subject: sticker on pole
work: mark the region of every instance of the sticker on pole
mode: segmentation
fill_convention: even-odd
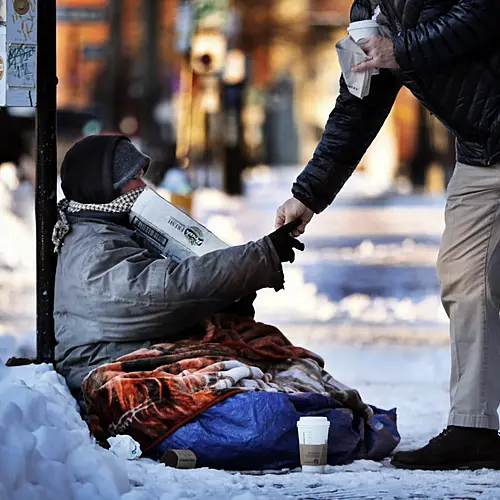
[[[19,15],[25,15],[29,10],[29,0],[14,0],[14,8],[15,12]]]
[[[4,60],[2,56],[0,56],[0,80],[2,80],[4,75]]]
[[[9,68],[8,75],[8,84],[10,88],[15,88],[34,89],[36,84],[36,61],[37,49],[36,45],[30,44],[17,44],[11,43],[8,48],[8,64]]]

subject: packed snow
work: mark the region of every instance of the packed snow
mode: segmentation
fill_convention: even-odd
[[[275,323],[281,327],[305,323],[318,329],[321,324],[335,324],[344,332],[348,326],[352,335],[365,337],[366,328],[377,326],[398,326],[405,338],[405,333],[425,325],[433,328],[432,338],[448,339],[446,324],[447,318],[439,300],[437,279],[434,268],[437,256],[440,236],[443,226],[442,203],[432,199],[417,210],[410,206],[385,203],[381,206],[355,207],[341,205],[313,219],[304,238],[307,252],[298,253],[295,264],[285,266],[286,287],[279,295],[269,290],[260,291],[256,304],[260,320]],[[201,190],[195,202],[195,216],[221,238],[233,245],[258,238],[273,230],[273,211],[288,195],[287,190],[291,184],[284,182],[291,174],[277,175],[266,168],[252,174],[247,205],[242,198],[232,199],[215,190]],[[327,265],[333,280],[337,276],[338,282],[332,284],[337,290],[344,287],[346,266],[350,267],[355,280],[362,281],[365,286],[370,278],[363,272],[365,267],[423,267],[428,269],[436,289],[419,296],[373,296],[358,292],[333,298],[322,292],[315,281],[305,276],[311,267],[323,274]],[[353,187],[343,193],[343,200],[357,200],[362,194],[363,179],[353,178]],[[384,236],[393,235],[392,241],[379,241],[381,232]],[[374,280],[380,280],[379,272],[374,272]],[[355,216],[355,222],[345,222],[346,217],[350,220]],[[277,182],[284,190],[275,190]],[[422,208],[430,217],[421,215]],[[431,223],[422,224],[422,219]],[[391,334],[391,338],[399,336]]]
[[[498,499],[500,494],[496,471],[464,472],[413,472],[394,469],[387,464],[362,461],[340,467],[328,467],[325,475],[310,475],[302,473],[253,475],[201,469],[183,471],[169,468],[148,459],[127,460],[99,447],[90,436],[63,379],[47,365],[14,368],[0,367],[0,500],[65,499],[141,500],[152,499],[234,499],[240,500],[297,498],[346,499],[472,498],[477,499]],[[336,347],[325,353],[329,369],[344,380],[360,389],[365,399],[383,406],[399,405],[399,423],[403,438],[403,447],[420,445],[445,425],[447,406],[447,390],[448,354],[446,348],[373,346],[360,348]]]
[[[63,379],[48,364],[11,368],[0,365],[0,500],[34,499],[121,500],[300,499],[499,499],[500,491],[496,473],[491,471],[463,472],[413,472],[394,469],[385,461],[381,463],[362,461],[339,467],[328,467],[325,475],[305,474],[295,470],[290,473],[244,474],[204,469],[180,470],[169,468],[148,459],[128,460],[98,446],[92,438]],[[424,229],[433,237],[422,242],[422,224],[409,228],[405,221],[409,207],[381,207],[378,213],[385,226],[385,233],[402,236],[398,241],[381,242],[377,239],[383,228],[364,232],[366,208],[354,206],[349,216],[364,219],[354,228],[355,242],[320,242],[324,237],[349,235],[346,223],[337,224],[335,231],[317,217],[308,240],[311,250],[298,258],[296,265],[286,268],[287,292],[260,294],[257,304],[259,319],[274,320],[292,340],[320,353],[334,376],[359,389],[365,400],[384,408],[397,406],[403,448],[422,445],[447,424],[449,356],[446,340],[446,325],[432,282],[422,294],[413,296],[349,294],[332,300],[332,294],[310,279],[309,267],[319,258],[334,265],[327,272],[337,273],[335,265],[348,266],[362,275],[368,266],[391,267],[423,266],[431,270],[434,263],[441,222],[442,203],[410,207],[414,221],[433,214],[431,224]],[[9,243],[0,245],[0,361],[14,354],[28,356],[34,353],[34,264],[32,210],[17,186],[4,183],[0,203],[0,229],[9,235]],[[256,198],[228,200],[214,191],[201,191],[196,207],[197,215],[231,244],[255,237],[256,226],[259,231],[272,230],[272,209],[287,196],[289,173],[282,177],[264,169],[249,178],[249,190],[273,193],[265,199],[265,206],[256,205]],[[326,214],[323,221],[337,221],[349,209],[342,205]],[[362,196],[362,181],[355,176],[353,197]]]

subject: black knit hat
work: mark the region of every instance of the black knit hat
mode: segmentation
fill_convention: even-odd
[[[137,176],[140,172],[142,170],[146,171],[150,163],[150,158],[144,155],[136,149],[136,147],[129,141],[120,141],[116,146],[113,158],[113,188],[118,189]]]
[[[120,193],[120,187],[135,177],[142,169],[147,170],[150,162],[149,158],[141,154],[131,143],[127,137],[119,135],[92,135],[84,138],[73,145],[67,153],[62,163],[61,174],[62,189],[67,199],[83,203],[103,204],[113,201]]]

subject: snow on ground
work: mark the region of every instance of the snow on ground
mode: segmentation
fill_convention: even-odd
[[[340,467],[328,467],[326,475],[308,475],[297,471],[287,475],[270,474],[257,476],[204,469],[183,471],[167,468],[150,460],[127,461],[96,445],[90,437],[63,380],[48,366],[9,368],[0,367],[0,500],[24,499],[129,500],[232,499],[243,500],[266,499],[449,499],[499,499],[498,473],[490,471],[464,472],[413,472],[394,469],[387,464],[362,461]],[[446,424],[448,354],[446,348],[375,346],[355,348],[337,346],[326,352],[327,366],[336,376],[360,389],[365,399],[383,406],[398,404],[400,429],[405,439],[401,447],[420,445]]]
[[[0,171],[0,233],[2,237],[0,248],[0,361],[6,357],[15,346],[19,346],[24,353],[28,349],[31,341],[27,338],[26,331],[33,331],[35,308],[35,261],[33,191],[28,189],[26,184],[18,185],[15,175],[15,170],[13,166],[1,166]]]
[[[293,341],[301,341],[298,324],[307,324],[309,332],[302,339],[328,333],[334,323],[336,338],[364,341],[376,330],[378,339],[448,342],[447,319],[439,300],[439,289],[435,268],[440,236],[443,228],[444,199],[437,197],[421,197],[417,200],[397,193],[370,195],[366,193],[367,179],[361,174],[350,179],[333,207],[312,220],[303,239],[306,245],[306,252],[297,254],[296,263],[285,266],[285,290],[277,294],[271,290],[260,291],[256,304],[258,319],[294,331]],[[289,189],[297,172],[293,169],[273,169],[261,168],[250,174],[247,180],[247,198],[230,198],[215,189],[200,190],[195,201],[194,215],[222,239],[233,245],[257,239],[273,231],[274,211],[289,195]]]
[[[346,324],[385,325],[421,322],[428,322],[445,324],[447,320],[438,296],[427,296],[415,301],[408,298],[391,297],[387,298],[375,297],[357,293],[344,297],[338,301],[332,301],[324,294],[320,294],[316,285],[305,281],[302,269],[289,268],[286,274],[285,292],[276,295],[273,291],[267,290],[260,292],[256,304],[259,320],[264,321],[271,321],[283,323],[312,322],[329,323],[333,322]]]
[[[335,208],[314,220],[305,239],[309,251],[299,256],[295,265],[286,268],[287,291],[260,294],[257,304],[259,319],[273,319],[294,342],[305,345],[324,356],[327,368],[338,379],[360,390],[365,400],[384,408],[397,406],[403,449],[421,445],[447,425],[449,356],[446,340],[446,325],[439,305],[433,268],[442,221],[442,200],[401,198],[394,202],[394,196],[363,195],[363,178],[355,177]],[[127,461],[95,445],[62,378],[48,365],[8,368],[0,364],[0,500],[34,499],[121,500],[233,499],[238,500],[271,499],[483,499],[500,499],[497,473],[489,471],[465,472],[415,472],[395,470],[387,464],[362,461],[342,467],[328,467],[326,475],[308,475],[303,473],[252,475],[210,470],[175,470],[146,459]],[[0,229],[10,235],[9,243],[0,245],[0,361],[15,353],[27,356],[34,347],[33,316],[33,267],[31,211],[25,203],[13,214],[0,195]],[[202,191],[197,200],[197,216],[229,243],[237,244],[272,231],[273,209],[286,197],[294,172],[262,169],[248,178],[249,199],[229,199],[212,190]]]

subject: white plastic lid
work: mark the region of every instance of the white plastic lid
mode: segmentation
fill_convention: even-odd
[[[313,426],[330,426],[330,422],[328,421],[327,417],[317,416],[311,416],[307,417],[301,417],[296,425]]]
[[[350,31],[355,29],[370,28],[378,28],[379,24],[374,20],[363,20],[361,21],[353,22],[348,26],[347,31]]]

